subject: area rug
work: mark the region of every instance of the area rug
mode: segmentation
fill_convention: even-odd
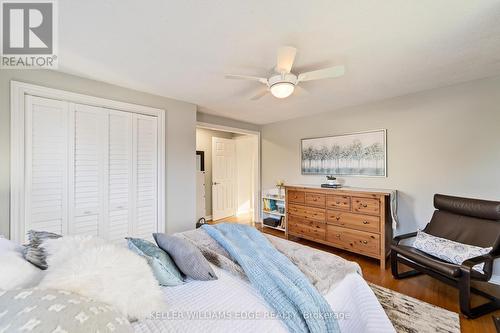
[[[391,290],[369,283],[371,287],[397,332],[402,333],[460,333],[460,321],[458,313],[452,312]]]

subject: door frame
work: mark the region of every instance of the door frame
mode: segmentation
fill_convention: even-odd
[[[158,217],[158,223],[157,227],[159,232],[165,232],[166,225],[165,175],[166,168],[165,151],[166,140],[165,125],[165,110],[141,105],[123,102],[76,93],[12,80],[10,84],[10,115],[11,119],[10,148],[10,226],[9,235],[10,239],[19,242],[24,241],[25,235],[25,183],[24,178],[25,158],[25,96],[29,95],[73,103],[78,103],[122,111],[158,117],[158,177],[157,181],[158,201],[157,211]]]
[[[246,129],[228,126],[204,122],[197,121],[196,128],[198,128],[228,132],[239,134],[252,135],[257,137],[257,161],[256,180],[257,178],[256,186],[257,184],[256,190],[254,194],[254,205],[253,218],[254,222],[261,222],[261,195],[262,191],[261,189],[262,185],[261,172],[261,133],[258,131],[248,130]]]

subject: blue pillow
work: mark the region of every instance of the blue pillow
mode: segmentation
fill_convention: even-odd
[[[167,253],[153,243],[143,239],[135,238],[127,238],[126,237],[129,249],[141,256],[145,257],[160,285],[165,286],[176,286],[184,283],[182,276],[174,262]]]

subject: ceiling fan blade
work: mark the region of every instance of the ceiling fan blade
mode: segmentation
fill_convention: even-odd
[[[263,78],[254,76],[242,75],[227,74],[226,73],[225,78],[230,79],[237,79],[248,80],[257,81],[267,85],[268,82],[266,78]]]
[[[298,81],[301,82],[315,80],[340,77],[345,74],[345,67],[342,65],[338,65],[340,66],[335,66],[327,68],[317,70],[304,73],[298,75]]]
[[[305,96],[310,95],[310,92],[306,89],[296,84],[294,94],[298,96]]]
[[[266,90],[263,90],[258,93],[249,99],[254,101],[257,100],[258,100],[264,96],[268,93],[268,92],[267,88]]]
[[[275,69],[276,72],[281,73],[285,72],[286,73],[290,73],[292,67],[294,62],[297,50],[296,48],[289,46],[285,46],[280,48],[279,47],[277,54],[277,61]]]

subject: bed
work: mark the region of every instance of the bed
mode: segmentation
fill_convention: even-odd
[[[182,286],[163,288],[164,298],[168,308],[166,312],[157,314],[154,318],[133,323],[134,330],[138,333],[177,332],[236,332],[240,333],[265,332],[287,332],[286,328],[280,319],[268,318],[271,310],[262,298],[247,281],[242,280],[213,265],[214,270],[218,276],[218,280],[205,282],[201,281],[192,281]],[[350,273],[332,290],[324,296],[335,312],[339,313],[338,323],[342,332],[395,332],[393,327],[378,301],[368,285],[360,275],[355,273]]]
[[[190,247],[199,249],[201,259],[219,278],[214,280],[188,279],[183,283],[161,288],[148,262],[127,247],[90,236],[63,236],[42,232],[33,232],[36,236],[27,253],[37,250],[31,247],[36,243],[44,249],[41,253],[49,268],[44,273],[34,266],[41,257],[29,256],[31,264],[24,258],[18,245],[10,241],[2,240],[9,248],[1,249],[5,260],[9,254],[18,261],[12,263],[11,276],[17,284],[18,269],[25,267],[33,271],[21,273],[33,280],[26,283],[31,286],[12,287],[12,295],[0,292],[0,300],[7,304],[10,312],[15,311],[11,297],[19,298],[16,293],[36,294],[44,290],[45,294],[33,300],[34,304],[42,304],[37,325],[67,325],[76,319],[87,320],[70,315],[57,314],[47,308],[45,302],[54,291],[87,299],[79,303],[81,313],[94,310],[88,307],[112,309],[124,317],[118,323],[138,333],[169,332],[287,332],[293,321],[275,317],[276,309],[269,304],[279,299],[270,290],[273,284],[266,284],[264,289],[248,274],[247,267],[243,270],[219,243],[203,230],[198,229],[175,235],[189,240]],[[273,251],[273,258],[283,257],[314,291],[328,308],[328,313],[334,313],[340,332],[396,332],[370,287],[362,277],[359,265],[335,255],[266,234],[268,240],[266,251]],[[0,331],[11,324],[28,325],[34,319],[11,316],[0,316]],[[99,319],[85,321],[89,326],[101,323]],[[303,299],[301,304],[311,305],[316,301]],[[91,301],[100,303],[100,307],[85,303]],[[252,268],[259,266],[254,260]],[[132,327],[128,322],[127,317],[132,320]],[[286,290],[294,289],[289,284]],[[98,310],[94,316],[102,315]],[[133,318],[144,318],[138,321]],[[263,234],[257,233],[261,239]]]
[[[212,281],[192,281],[180,286],[163,288],[164,298],[167,308],[165,312],[157,313],[149,319],[133,323],[134,330],[139,333],[168,332],[236,332],[240,333],[253,332],[288,332],[281,319],[272,318],[272,311],[265,301],[247,280],[241,278],[225,269],[212,265],[219,279]],[[324,296],[338,317],[337,321],[342,332],[396,332],[371,289],[358,271],[345,270],[348,274],[330,282],[332,288],[319,287],[326,290]],[[346,265],[359,266],[334,255],[268,235],[269,240],[279,249],[284,252],[303,270],[306,275],[310,274],[300,261],[311,262],[309,256],[315,256],[323,261],[327,258],[339,266]],[[212,250],[219,251],[211,240],[196,232],[189,232],[178,235],[194,240],[202,248],[210,247],[208,241],[212,246]],[[316,286],[322,286],[321,281],[317,281]],[[330,268],[331,276],[336,274]]]

